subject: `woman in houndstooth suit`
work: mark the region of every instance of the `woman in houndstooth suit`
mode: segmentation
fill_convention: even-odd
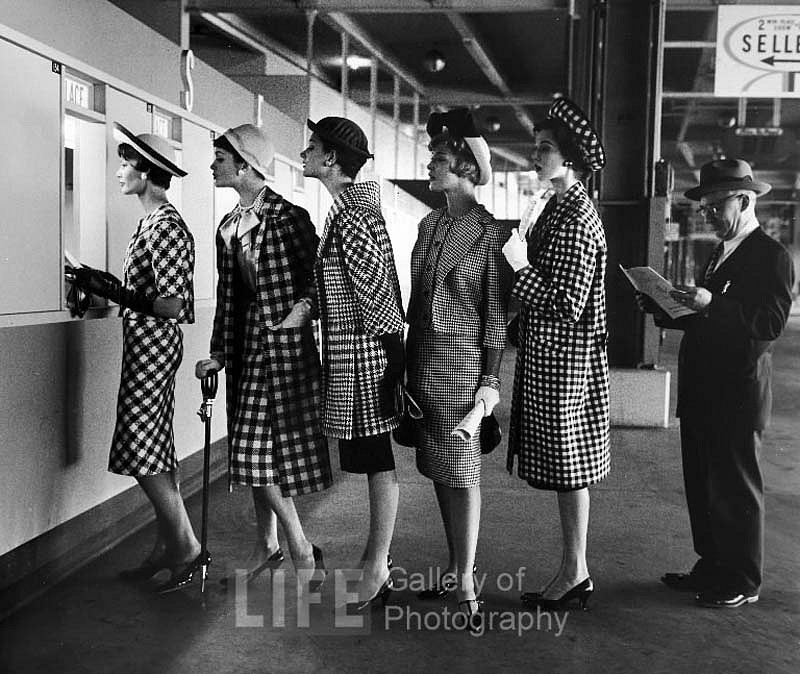
[[[412,288],[408,312],[408,389],[423,411],[417,455],[417,470],[433,481],[447,539],[449,559],[437,585],[420,593],[420,598],[438,598],[455,589],[462,611],[474,626],[480,603],[475,592],[473,571],[479,527],[481,450],[478,432],[467,443],[450,433],[475,405],[483,404],[483,416],[489,416],[499,400],[499,367],[505,343],[505,308],[500,289],[501,243],[499,229],[492,215],[476,201],[475,186],[487,184],[491,179],[490,153],[485,140],[476,134],[471,116],[465,108],[431,115],[428,123],[431,157],[428,167],[430,190],[444,192],[448,204],[423,218],[411,259]]]
[[[392,588],[387,561],[394,528],[399,493],[389,432],[398,426],[400,416],[395,391],[404,373],[403,318],[399,288],[391,245],[380,209],[380,186],[375,182],[354,183],[354,178],[370,155],[364,132],[351,120],[329,116],[316,123],[307,121],[312,134],[302,155],[304,176],[320,179],[334,199],[320,240],[315,271],[323,347],[323,426],[326,434],[338,438],[341,470],[368,475],[371,526],[363,558],[363,572],[358,590],[361,610],[378,598],[385,600]]]
[[[562,98],[553,103],[546,119],[536,126],[534,166],[541,180],[549,180],[556,191],[525,240],[515,230],[502,250],[516,275],[511,294],[520,301],[518,347],[509,438],[508,470],[518,458],[518,475],[534,487],[557,492],[563,539],[563,553],[559,570],[540,593],[523,593],[523,604],[555,610],[575,598],[584,606],[594,588],[585,558],[589,511],[589,486],[605,478],[610,468],[607,342],[604,281],[607,250],[602,224],[581,180],[604,165],[604,153],[598,137],[582,111],[570,101]]]
[[[236,189],[240,200],[236,208],[224,217],[217,231],[218,292],[209,358],[196,363],[197,378],[225,367],[230,480],[251,487],[256,517],[256,540],[252,555],[245,564],[248,580],[267,568],[275,568],[285,559],[277,538],[277,519],[282,525],[295,568],[323,568],[322,551],[307,540],[292,497],[326,489],[332,482],[327,444],[319,415],[321,396],[318,355],[310,320],[314,262],[318,238],[306,211],[286,201],[263,182],[274,154],[272,145],[261,130],[250,123],[231,128],[214,141],[215,156],[211,168],[216,186]]]
[[[166,195],[172,176],[183,177],[187,173],[174,164],[174,151],[165,139],[151,134],[134,135],[120,124],[114,123],[114,138],[119,141],[120,168],[116,174],[123,194],[137,196],[146,213],[130,239],[123,265],[123,282],[107,273],[83,267],[74,270],[77,283],[92,292],[119,304],[123,325],[123,360],[117,407],[117,417],[109,460],[109,470],[117,474],[135,476],[153,505],[157,522],[157,537],[152,551],[141,566],[121,571],[120,576],[126,580],[147,580],[163,569],[172,569],[172,577],[157,588],[164,593],[186,584],[201,566],[200,545],[194,533],[179,491],[173,433],[174,391],[175,377],[183,355],[182,333],[178,323],[194,323],[193,290],[194,244],[192,235],[178,212],[169,202]]]

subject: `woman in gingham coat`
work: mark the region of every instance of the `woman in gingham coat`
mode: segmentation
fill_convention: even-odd
[[[448,206],[433,211],[422,220],[411,258],[412,289],[407,318],[410,327],[407,356],[409,391],[423,412],[416,458],[418,470],[433,481],[446,535],[449,558],[437,585],[420,592],[420,599],[440,598],[455,590],[460,607],[473,627],[477,626],[480,603],[476,594],[473,571],[479,529],[481,452],[479,431],[466,443],[451,432],[474,406],[482,403],[484,416],[489,416],[499,400],[499,366],[505,343],[505,308],[500,287],[502,258],[500,232],[492,215],[476,201],[475,187],[491,181],[490,153],[485,140],[477,135],[470,113],[464,108],[431,115],[427,127],[430,137],[429,190],[445,193]]]
[[[540,180],[550,181],[556,192],[524,241],[515,229],[502,251],[516,274],[511,294],[520,301],[517,360],[513,393],[508,455],[509,472],[517,458],[519,476],[536,488],[556,491],[562,527],[563,553],[559,570],[541,592],[523,594],[523,604],[554,610],[577,598],[583,607],[594,588],[585,558],[589,511],[589,486],[601,480],[609,473],[609,417],[606,313],[604,283],[607,249],[602,224],[581,180],[604,165],[604,152],[596,133],[582,111],[566,98],[555,100],[545,121],[537,125],[533,163]]]
[[[363,131],[351,120],[329,116],[316,123],[307,121],[312,134],[302,155],[304,176],[320,179],[334,199],[320,240],[315,271],[323,343],[324,433],[338,439],[341,470],[368,475],[370,514],[369,537],[362,557],[363,571],[358,590],[361,610],[379,598],[385,601],[391,589],[388,561],[399,496],[390,432],[399,425],[399,411],[395,391],[404,371],[403,320],[399,288],[391,245],[380,209],[380,186],[375,182],[353,183],[356,175],[370,155]]]
[[[209,357],[196,365],[198,379],[225,366],[230,481],[251,486],[257,521],[255,547],[245,565],[248,579],[283,562],[284,554],[278,544],[277,519],[281,522],[296,569],[324,569],[321,551],[306,539],[292,497],[323,490],[332,483],[328,451],[319,416],[321,401],[318,357],[310,317],[314,262],[318,238],[306,211],[285,200],[265,185],[264,179],[274,155],[272,145],[259,128],[246,123],[228,130],[214,141],[215,156],[211,167],[216,187],[232,187],[239,194],[239,205],[222,219],[216,235],[218,277],[217,302]],[[313,583],[320,583],[323,573]]]
[[[125,580],[147,580],[163,569],[171,569],[172,577],[157,588],[162,592],[173,591],[191,581],[205,560],[200,558],[200,545],[194,533],[179,491],[177,472],[178,466],[173,437],[174,383],[183,353],[182,335],[179,323],[194,323],[193,290],[194,244],[192,235],[178,212],[169,202],[166,195],[172,176],[182,177],[187,174],[174,163],[174,151],[166,140],[151,134],[134,135],[120,124],[114,123],[114,136],[120,143],[118,150],[121,161],[117,176],[122,194],[138,196],[146,214],[130,238],[123,265],[123,282],[108,273],[83,267],[74,270],[77,283],[92,292],[119,304],[123,325],[123,360],[117,407],[117,417],[109,460],[109,470],[117,474],[134,476],[150,500],[156,513],[157,535],[153,549],[142,565],[119,573]]]

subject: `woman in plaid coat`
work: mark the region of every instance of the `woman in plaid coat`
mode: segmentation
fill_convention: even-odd
[[[492,215],[476,201],[475,186],[491,182],[490,152],[485,140],[476,133],[470,113],[464,108],[431,115],[427,126],[430,137],[429,189],[445,193],[447,205],[423,218],[411,257],[412,287],[408,313],[408,389],[423,411],[416,458],[418,470],[433,482],[445,530],[449,559],[437,585],[420,593],[422,599],[440,598],[455,590],[459,603],[471,626],[477,627],[479,605],[473,577],[481,507],[480,481],[481,459],[480,435],[477,431],[468,443],[451,433],[475,405],[482,405],[483,416],[489,417],[499,400],[499,367],[505,343],[505,308],[500,288],[501,242],[499,229]]]
[[[399,493],[389,432],[398,425],[400,416],[395,391],[404,371],[402,332],[403,320],[399,288],[391,245],[380,209],[380,188],[376,182],[354,183],[354,178],[370,155],[363,131],[351,120],[329,116],[316,123],[307,121],[312,134],[307,147],[301,154],[305,176],[320,179],[334,199],[319,243],[315,272],[323,341],[323,423],[326,434],[338,438],[341,470],[368,475],[371,526],[363,557],[363,573],[358,590],[361,610],[378,598],[385,600],[392,588],[387,561],[394,528]]]
[[[556,609],[576,597],[583,607],[594,588],[585,559],[589,509],[589,486],[604,478],[609,471],[609,417],[606,315],[604,283],[607,250],[602,224],[581,180],[604,165],[604,154],[600,141],[583,112],[569,100],[561,98],[552,105],[547,118],[536,127],[534,166],[541,180],[549,180],[556,192],[524,241],[515,229],[502,251],[516,274],[511,294],[520,301],[517,360],[513,393],[508,461],[509,472],[517,458],[519,476],[533,487],[556,491],[562,525],[563,553],[559,570],[540,593],[525,593],[522,600],[525,605]]]
[[[325,489],[332,483],[327,445],[319,417],[321,398],[318,355],[309,318],[313,285],[312,272],[318,237],[306,211],[286,201],[263,183],[273,157],[272,145],[258,127],[247,124],[230,129],[214,142],[215,157],[211,166],[216,187],[233,187],[241,200],[235,209],[223,218],[216,235],[218,276],[217,305],[210,348],[211,357],[196,364],[198,379],[225,366],[226,378],[230,481],[251,486],[257,523],[255,548],[246,565],[250,579],[265,569],[277,566],[285,559],[277,538],[277,519],[281,522],[296,569],[323,568],[321,551],[306,539],[292,497]]]
[[[151,134],[134,135],[120,124],[114,123],[114,136],[119,142],[118,151],[121,161],[117,176],[122,194],[138,196],[146,214],[131,237],[124,260],[122,281],[107,273],[83,267],[72,270],[76,283],[87,290],[119,304],[123,328],[123,360],[117,407],[117,417],[109,460],[109,471],[135,477],[153,505],[157,522],[157,538],[149,557],[139,566],[119,573],[124,580],[147,580],[163,569],[172,569],[172,577],[158,588],[160,592],[175,590],[189,582],[204,562],[200,557],[200,545],[194,533],[179,491],[177,475],[178,464],[173,440],[174,382],[183,354],[182,334],[179,323],[194,323],[193,290],[194,244],[192,235],[178,212],[168,201],[166,193],[172,177],[182,177],[187,174],[174,163],[174,151],[166,140]]]

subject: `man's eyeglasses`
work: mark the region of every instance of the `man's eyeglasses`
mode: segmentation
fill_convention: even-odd
[[[732,198],[740,198],[747,195],[742,194],[738,194],[734,195],[731,195],[723,199],[712,204],[701,205],[696,211],[697,213],[706,217],[716,217],[725,203]]]

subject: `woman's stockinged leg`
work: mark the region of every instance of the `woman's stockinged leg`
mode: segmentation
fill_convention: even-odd
[[[457,594],[459,601],[476,600],[476,594],[473,571],[479,532],[481,504],[480,486],[476,486],[464,488],[445,488],[449,493],[449,506],[455,551],[458,580]]]
[[[545,594],[546,598],[556,599],[589,576],[586,555],[590,500],[588,488],[557,493],[562,532],[563,546],[562,566],[559,574],[548,586]]]
[[[370,526],[367,551],[363,569],[363,574],[359,589],[359,595],[363,600],[371,598],[386,580],[387,574],[387,560],[394,530],[399,498],[399,487],[395,470],[368,473],[368,482],[370,513]]]
[[[450,575],[455,576],[457,570],[455,545],[453,531],[450,488],[434,481],[434,487],[437,498],[445,532],[448,551],[448,557],[447,566],[441,570],[441,576]]]
[[[261,507],[261,513],[266,519],[269,511],[273,512],[283,529],[292,559],[296,568],[314,568],[314,563],[312,546],[306,537],[292,497],[283,495],[278,485],[271,485],[252,488],[257,511]],[[277,548],[277,531],[274,538],[275,546],[274,552]]]
[[[200,545],[195,535],[173,473],[163,473],[154,475],[136,477],[139,483],[153,505],[160,526],[159,531],[164,538],[165,549],[164,553],[169,561],[178,564],[193,560],[200,553]]]
[[[246,563],[248,570],[258,568],[273,554],[279,549],[277,529],[278,518],[271,506],[263,487],[253,486],[252,492],[256,521],[256,532],[255,543],[250,558]]]

